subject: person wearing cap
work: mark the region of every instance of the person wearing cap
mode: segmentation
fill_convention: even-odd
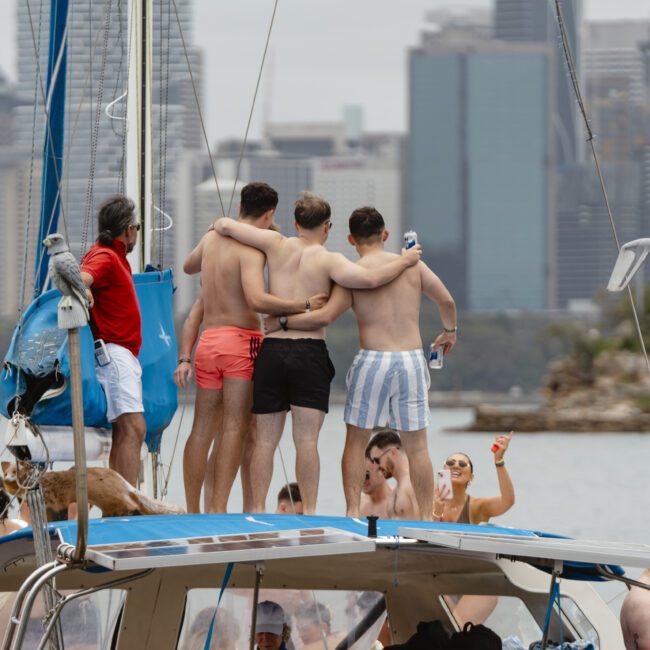
[[[291,629],[287,623],[283,608],[278,603],[267,600],[257,604],[257,609],[255,631],[255,641],[257,650],[287,650],[286,642],[289,640]]]

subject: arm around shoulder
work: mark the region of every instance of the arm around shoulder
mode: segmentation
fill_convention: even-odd
[[[219,234],[230,237],[242,243],[266,252],[283,239],[283,236],[278,232],[270,229],[260,228],[254,226],[228,217],[223,217],[214,222],[214,230]]]
[[[195,274],[201,272],[201,267],[203,250],[204,240],[207,235],[204,236],[194,249],[190,253],[186,258],[183,264],[183,271],[187,274]]]
[[[377,267],[371,268],[364,267],[352,262],[339,253],[328,252],[326,259],[327,269],[332,280],[343,287],[350,289],[374,289],[392,281],[407,268],[417,263],[421,254],[421,249],[418,245],[387,263]]]
[[[306,313],[290,316],[287,322],[288,329],[307,331],[312,331],[326,327],[339,318],[348,309],[352,306],[352,296],[351,291],[339,285],[334,285],[331,295],[326,305],[320,309]]]

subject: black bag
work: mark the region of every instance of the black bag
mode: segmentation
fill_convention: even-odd
[[[467,622],[464,626],[462,631],[454,633],[451,638],[449,646],[449,650],[502,650],[502,643],[500,637],[493,631],[481,624],[477,625]]]
[[[449,636],[440,620],[426,622],[419,622],[417,626],[417,631],[407,642],[403,644],[387,646],[384,650],[447,650],[450,648],[449,643]]]

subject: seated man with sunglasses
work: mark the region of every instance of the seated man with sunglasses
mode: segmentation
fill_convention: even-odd
[[[371,451],[374,446],[374,437],[368,444],[365,451],[365,474],[364,481],[362,485],[360,503],[360,517],[376,516],[381,519],[385,519],[389,518],[388,509],[393,497],[393,489],[387,480],[385,475],[380,469],[371,456]],[[382,431],[378,430],[377,435]]]
[[[410,476],[408,458],[402,449],[400,436],[393,430],[387,429],[376,434],[370,441],[368,455],[372,464],[376,465],[379,472],[383,474],[386,479],[395,478],[396,486],[392,492],[387,504],[387,515],[389,519],[415,520],[420,519],[420,511]]]
[[[484,497],[470,497],[467,490],[474,477],[472,462],[467,454],[459,452],[450,455],[445,462],[445,467],[451,471],[452,495],[447,494],[437,485],[434,491],[434,500],[433,517],[434,521],[440,521],[475,524],[488,522],[490,518],[501,515],[508,511],[515,504],[515,496],[514,487],[505,465],[504,456],[514,432],[507,435],[498,435],[493,445],[494,461],[500,489],[500,494],[496,496]]]

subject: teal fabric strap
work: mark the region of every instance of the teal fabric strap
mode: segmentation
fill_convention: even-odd
[[[553,610],[553,606],[557,601],[559,622],[560,642],[560,648],[563,643],[562,614],[561,610],[560,589],[559,582],[556,582],[554,586],[552,596],[549,600],[549,603],[545,618],[543,631],[545,635],[548,630],[550,622],[551,614]]]
[[[230,578],[233,569],[234,563],[230,562],[227,566],[222,583],[216,607],[209,627],[208,632],[204,646],[204,650],[209,650],[212,639],[213,630],[219,605]]]

